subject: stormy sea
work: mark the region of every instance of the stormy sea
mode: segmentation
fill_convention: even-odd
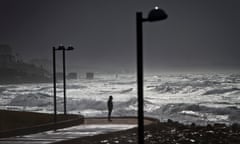
[[[223,123],[227,124],[238,123],[240,120],[240,74],[226,73],[211,73],[195,74],[149,74],[144,76],[144,106],[145,116],[157,118],[162,121],[170,119],[186,124],[195,123],[201,125],[216,123]],[[107,115],[107,101],[109,96],[112,95],[114,104],[113,116],[137,116],[137,109],[136,76],[133,74],[96,74],[93,80],[89,80],[84,78],[80,78],[76,80],[67,80],[67,109],[68,113],[77,114],[81,114],[87,117],[93,117],[91,116],[101,117]],[[28,111],[46,113],[53,113],[53,83],[44,83],[36,84],[24,84],[0,85],[0,109],[23,111]],[[63,88],[62,83],[60,80],[57,85],[57,109],[58,113],[63,113]]]

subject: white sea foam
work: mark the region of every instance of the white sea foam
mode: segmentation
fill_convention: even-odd
[[[162,75],[145,75],[144,98],[145,98],[144,105],[146,115],[156,117],[162,120],[165,120],[169,118],[187,123],[194,122],[201,124],[212,122],[234,123],[240,121],[240,75],[236,74],[200,74]],[[107,115],[107,111],[106,102],[109,95],[113,95],[114,107],[113,115],[122,116],[137,115],[137,103],[136,80],[135,75],[121,75],[117,78],[113,76],[102,75],[93,80],[82,79],[73,81],[67,81],[67,108],[70,113],[80,113],[86,116],[103,116]],[[44,112],[51,113],[53,109],[53,91],[51,83],[47,83],[43,84],[30,84],[8,85],[0,85],[0,109],[8,109]],[[63,112],[63,97],[62,84],[58,82],[57,89],[57,108],[59,112]]]

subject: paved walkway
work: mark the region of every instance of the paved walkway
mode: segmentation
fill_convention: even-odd
[[[137,119],[133,118],[114,118],[112,122],[108,122],[107,119],[103,118],[89,118],[85,119],[85,124],[71,127],[67,128],[49,131],[33,134],[21,136],[12,137],[8,138],[1,138],[0,140],[0,144],[47,144],[59,141],[77,138],[86,136],[90,136],[99,134],[112,132],[122,130],[129,129],[137,126]],[[148,124],[152,122],[149,120],[145,120],[145,124]]]

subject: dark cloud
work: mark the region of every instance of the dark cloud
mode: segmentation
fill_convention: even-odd
[[[0,43],[11,45],[24,59],[39,58],[46,58],[51,59],[51,47],[61,44],[72,45],[76,48],[74,52],[68,53],[68,63],[76,68],[91,68],[111,70],[112,69],[134,69],[135,65],[136,37],[135,16],[136,11],[143,11],[145,17],[149,10],[157,4],[168,13],[169,17],[166,21],[144,24],[144,42],[145,60],[146,68],[151,69],[160,69],[164,67],[193,69],[198,68],[209,68],[213,67],[230,68],[240,68],[239,53],[240,39],[240,19],[239,15],[240,11],[240,2],[235,0],[214,0],[210,1],[206,0],[197,1],[185,0],[154,1],[138,0],[123,0],[119,1],[111,0],[103,0],[99,1],[87,0],[20,0],[0,0],[0,15],[1,19],[0,28]]]

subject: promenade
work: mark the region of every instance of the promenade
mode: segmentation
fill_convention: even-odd
[[[34,134],[25,135],[6,138],[1,138],[0,140],[0,144],[47,144],[52,143],[69,140],[86,136],[91,136],[101,134],[124,130],[136,127],[137,125],[137,119],[135,118],[115,118],[110,122],[105,118],[86,118],[84,124],[79,125],[61,129],[42,132]],[[145,124],[149,124],[153,121],[145,119]]]

